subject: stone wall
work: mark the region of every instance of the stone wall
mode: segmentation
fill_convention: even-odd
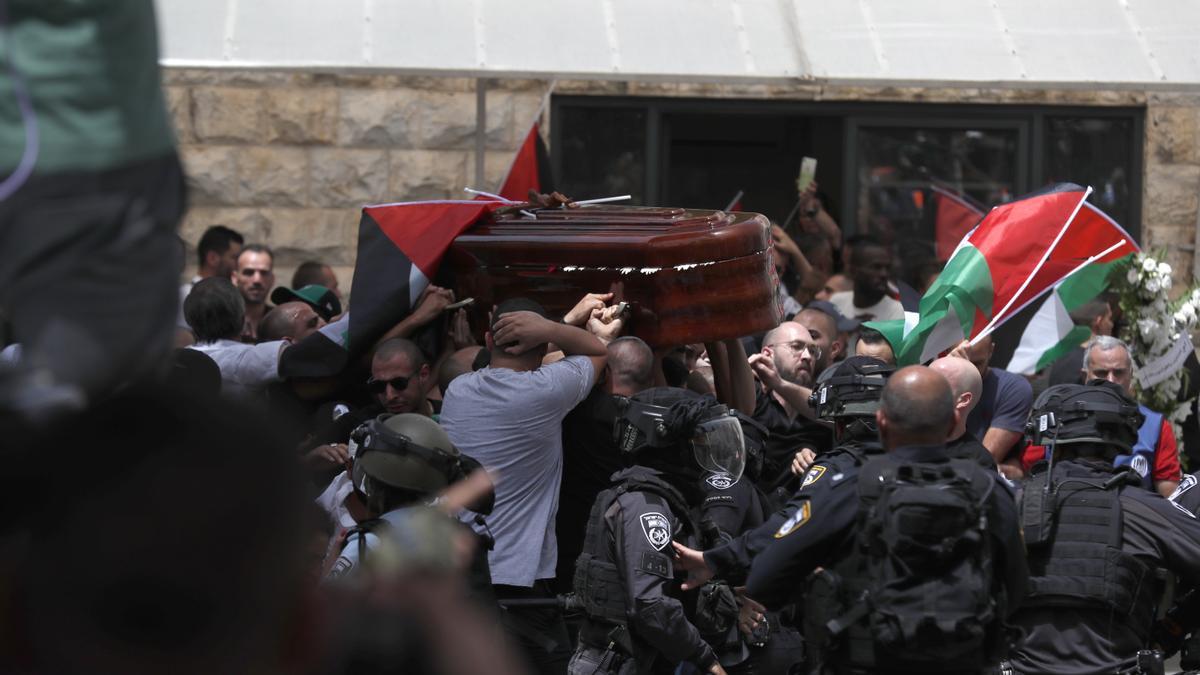
[[[278,249],[277,280],[286,284],[295,265],[310,256],[331,262],[347,287],[354,260],[359,207],[364,203],[462,197],[461,189],[474,181],[475,92],[472,79],[286,72],[167,69],[165,84],[192,190],[192,205],[181,233],[190,246],[210,224],[225,224]],[[772,85],[559,81],[555,92],[565,94],[790,100],[1113,106],[1133,106],[1146,108],[1145,166],[1142,233],[1146,247],[1165,247],[1180,284],[1188,282],[1200,263],[1194,254],[1200,235],[1200,95],[1153,91],[1014,88],[925,88],[901,86],[835,86],[803,83]],[[539,106],[549,82],[536,80],[499,80],[489,85],[484,186],[479,189],[495,189]]]

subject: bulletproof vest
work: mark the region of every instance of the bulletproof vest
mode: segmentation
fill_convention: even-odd
[[[1116,456],[1112,463],[1117,467],[1128,466],[1138,473],[1141,478],[1141,486],[1147,489],[1153,489],[1153,472],[1155,464],[1155,457],[1162,426],[1163,416],[1139,404],[1139,410],[1145,417],[1145,421],[1138,430],[1137,439],[1129,454],[1122,453]]]
[[[611,559],[609,544],[604,535],[606,516],[621,495],[631,492],[648,492],[662,497],[667,503],[673,515],[681,521],[685,530],[692,533],[697,531],[686,502],[678,490],[658,477],[648,474],[626,476],[619,484],[601,493],[593,504],[587,526],[582,553],[577,558],[573,582],[574,592],[588,618],[624,625],[627,620],[626,593],[619,568]]]
[[[1038,473],[1027,482],[1022,498],[1021,517],[1025,532],[1030,574],[1028,595],[1023,607],[1066,607],[1107,611],[1112,619],[1125,624],[1144,640],[1152,624],[1157,590],[1154,569],[1122,549],[1123,523],[1120,492],[1131,485],[1138,485],[1138,477],[1128,471],[1108,477],[1069,462],[1054,465],[1050,491],[1045,490],[1050,472]]]
[[[812,576],[805,597],[806,622],[813,645],[828,660],[846,667],[872,670],[884,665],[922,672],[971,671],[993,662],[998,650],[998,604],[992,596],[993,569],[985,506],[996,481],[972,461],[955,459],[934,463],[909,463],[882,456],[870,459],[858,475],[859,508],[854,541],[841,560]]]

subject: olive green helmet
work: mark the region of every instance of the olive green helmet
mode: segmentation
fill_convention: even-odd
[[[353,476],[354,487],[370,497],[365,478],[388,487],[419,493],[433,493],[445,487],[463,475],[459,452],[443,429],[431,418],[417,414],[408,413],[395,415],[382,415],[359,426],[351,435],[351,452],[354,457]]]

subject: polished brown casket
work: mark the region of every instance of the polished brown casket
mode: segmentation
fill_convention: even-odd
[[[533,217],[520,213],[493,214],[456,239],[447,256],[454,271],[457,297],[475,297],[470,320],[476,333],[485,326],[490,308],[504,299],[521,296],[537,299],[554,316],[562,316],[587,292],[614,292],[613,303],[628,302],[631,309],[629,331],[657,347],[725,339],[762,332],[779,324],[783,310],[777,299],[770,224],[762,215],[676,208],[585,206],[537,210]]]

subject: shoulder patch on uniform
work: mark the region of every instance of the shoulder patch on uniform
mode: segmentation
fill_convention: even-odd
[[[814,483],[823,476],[827,469],[824,465],[817,465],[810,468],[803,479],[801,487],[806,487]]]
[[[640,515],[640,523],[647,541],[657,550],[661,550],[671,542],[671,529],[670,522],[662,513],[651,512]]]
[[[801,506],[779,529],[774,535],[775,539],[783,538],[805,524],[810,519],[811,513],[811,502],[805,501]]]
[[[725,490],[731,487],[737,483],[728,473],[719,472],[715,472],[707,475],[704,480],[712,487],[719,490]]]
[[[1169,500],[1170,502],[1176,509],[1185,514],[1189,517],[1194,519],[1196,517],[1194,514],[1181,504],[1177,502]]]
[[[1196,486],[1197,482],[1195,475],[1191,474],[1184,474],[1179,485],[1173,493],[1168,498],[1173,501],[1182,495],[1190,489]]]
[[[335,580],[345,575],[353,566],[353,562],[344,556],[340,556],[328,572],[326,576],[328,580]]]
[[[656,576],[669,579],[673,577],[672,564],[670,558],[665,554],[647,551],[643,551],[641,559],[638,565],[638,570]]]

